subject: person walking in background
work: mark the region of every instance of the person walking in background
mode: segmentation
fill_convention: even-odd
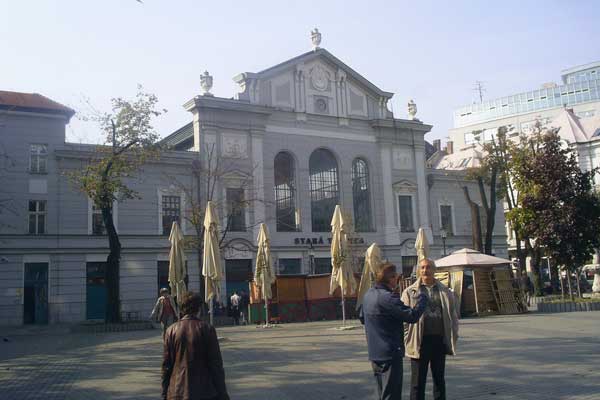
[[[181,310],[184,315],[179,322],[175,323],[168,329],[165,337],[163,359],[161,372],[162,382],[162,400],[206,399],[219,400],[229,400],[225,380],[225,376],[220,348],[215,329],[209,324],[197,318],[201,303],[201,299],[198,294],[190,292],[183,296],[181,304]]]
[[[404,323],[414,323],[418,321],[422,314],[427,303],[427,296],[421,294],[413,308],[406,306],[401,300],[397,290],[398,278],[394,264],[385,263],[376,277],[376,284],[368,290],[364,297],[360,311],[359,318],[365,326],[369,357],[376,382],[376,400],[401,400],[404,350]]]
[[[522,271],[521,274],[521,286],[525,296],[526,301],[528,308],[531,304],[531,298],[534,292],[533,284],[531,280],[526,271]]]
[[[234,320],[234,325],[239,325],[240,323],[240,306],[241,298],[238,294],[237,292],[238,291],[234,292],[230,299],[231,303],[231,314]]]
[[[249,296],[246,291],[242,290],[241,293],[240,309],[241,311],[242,322],[245,326],[248,322],[248,316]]]
[[[178,320],[179,314],[176,303],[170,295],[168,288],[160,288],[160,296],[155,304],[149,319],[162,323],[162,335],[164,339],[167,328],[176,321]]]
[[[458,337],[458,316],[454,294],[443,284],[434,277],[435,263],[429,259],[424,259],[419,262],[418,268],[420,275],[416,282],[405,289],[402,295],[402,300],[408,305],[415,305],[423,295],[427,296],[429,300],[425,311],[417,324],[408,325],[405,341],[406,345],[406,354],[411,360],[411,400],[424,400],[428,369],[431,369],[433,381],[433,392],[435,400],[446,400],[445,363],[446,355],[454,355],[456,342]]]

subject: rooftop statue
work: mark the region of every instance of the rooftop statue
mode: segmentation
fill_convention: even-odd
[[[417,110],[417,106],[415,102],[411,99],[408,103],[408,119],[411,120],[417,120],[416,116]]]
[[[321,42],[322,35],[321,34],[316,27],[312,32],[311,30],[311,39],[315,50],[318,49]]]

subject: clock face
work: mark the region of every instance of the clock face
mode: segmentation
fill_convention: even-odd
[[[325,99],[317,99],[315,105],[316,103],[316,107],[317,111],[322,112],[326,112],[327,110],[327,103]]]

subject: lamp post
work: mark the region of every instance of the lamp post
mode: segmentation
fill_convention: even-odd
[[[311,275],[313,275],[315,274],[314,267],[314,255],[315,257],[314,248],[312,242],[310,242],[309,245],[308,253],[309,257],[309,270]]]
[[[443,255],[445,258],[446,254],[446,244],[447,232],[446,230],[442,228],[440,231],[441,238],[443,243]]]

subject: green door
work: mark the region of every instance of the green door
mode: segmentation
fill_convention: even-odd
[[[86,265],[86,275],[87,279],[86,290],[86,318],[89,320],[104,320],[105,318],[107,297],[107,292],[105,280],[106,264],[105,262],[88,262]]]

